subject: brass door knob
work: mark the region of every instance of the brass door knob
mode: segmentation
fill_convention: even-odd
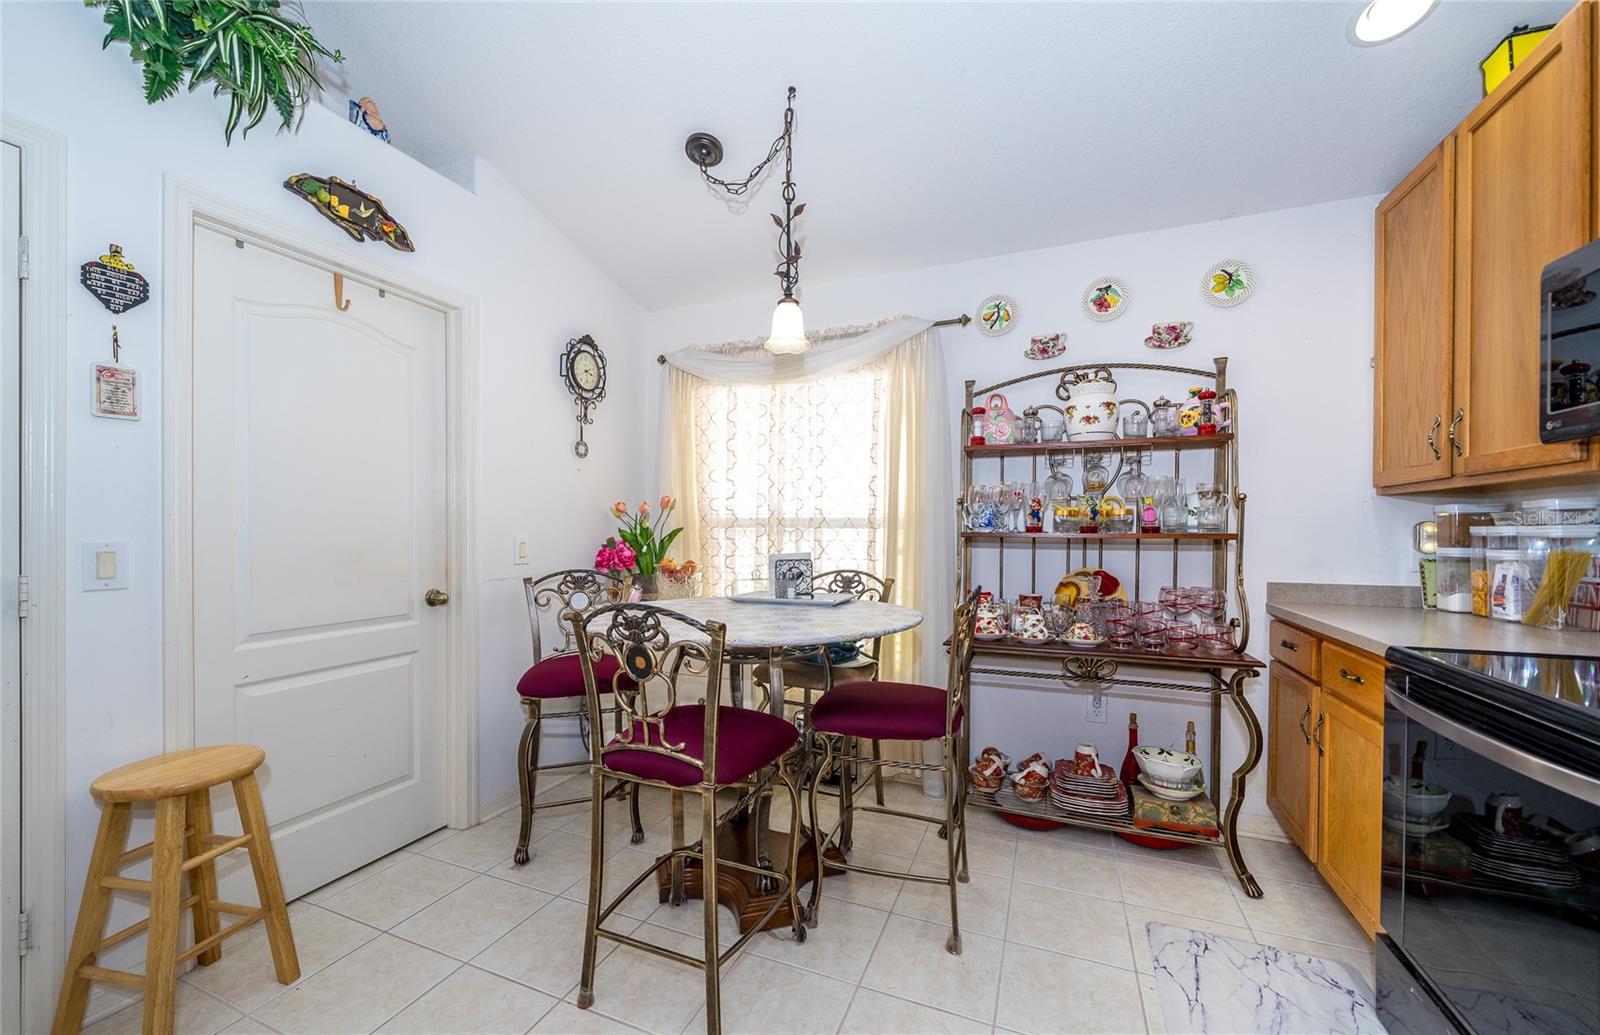
[[[427,591],[424,597],[425,604],[430,607],[440,607],[448,604],[450,598],[447,592],[435,588]]]

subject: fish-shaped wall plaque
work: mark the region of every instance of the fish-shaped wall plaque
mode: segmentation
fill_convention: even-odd
[[[282,186],[300,197],[358,242],[369,239],[383,241],[399,251],[414,252],[415,248],[405,228],[391,217],[379,199],[336,177],[320,177],[302,173],[289,177]]]

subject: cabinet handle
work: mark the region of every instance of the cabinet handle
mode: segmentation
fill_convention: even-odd
[[[1442,459],[1442,453],[1436,441],[1436,434],[1442,425],[1442,416],[1436,415],[1435,419],[1427,435],[1427,445],[1432,452],[1436,461]]]
[[[1365,680],[1364,677],[1358,674],[1353,674],[1343,667],[1340,667],[1339,674],[1341,678],[1359,685],[1364,685]]]
[[[1308,703],[1303,714],[1300,719],[1299,726],[1307,745],[1312,743],[1311,733],[1307,728],[1306,723],[1311,714],[1311,705]]]
[[[1464,448],[1457,437],[1457,426],[1464,418],[1464,409],[1457,408],[1449,426],[1447,437],[1456,457],[1464,456]]]
[[[1284,648],[1292,652],[1298,653],[1299,645],[1286,639],[1280,640],[1280,645]]]
[[[1319,756],[1325,754],[1325,745],[1321,735],[1326,716],[1326,713],[1319,713],[1318,719],[1313,731],[1313,735]]]

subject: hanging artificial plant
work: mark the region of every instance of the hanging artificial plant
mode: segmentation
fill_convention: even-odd
[[[104,21],[109,27],[102,47],[118,40],[129,44],[133,61],[142,64],[146,102],[153,104],[175,95],[186,76],[191,92],[209,80],[215,94],[229,93],[230,108],[224,134],[228,142],[243,120],[245,135],[265,118],[269,108],[276,110],[284,128],[293,129],[313,90],[320,90],[314,63],[318,56],[342,62],[342,53],[329,50],[316,39],[310,27],[281,13],[279,0],[85,0],[87,6],[104,7]]]

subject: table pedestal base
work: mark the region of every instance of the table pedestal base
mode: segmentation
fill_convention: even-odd
[[[726,906],[736,914],[741,935],[754,927],[779,896],[759,889],[760,878],[748,872],[725,867],[718,870],[717,895],[719,906]],[[725,822],[718,834],[718,858],[756,865],[756,823],[748,818]],[[814,844],[807,831],[801,845],[796,882],[798,890],[812,881],[816,869]],[[684,892],[686,898],[702,899],[702,867],[697,860],[684,860]],[[790,834],[772,829],[767,836],[773,866],[779,866],[787,860]],[[657,872],[659,900],[667,903],[671,895],[670,866],[664,862]],[[791,912],[786,901],[774,912],[766,926],[767,930],[792,926]],[[835,872],[827,863],[846,861],[836,847],[824,855],[824,873]]]

